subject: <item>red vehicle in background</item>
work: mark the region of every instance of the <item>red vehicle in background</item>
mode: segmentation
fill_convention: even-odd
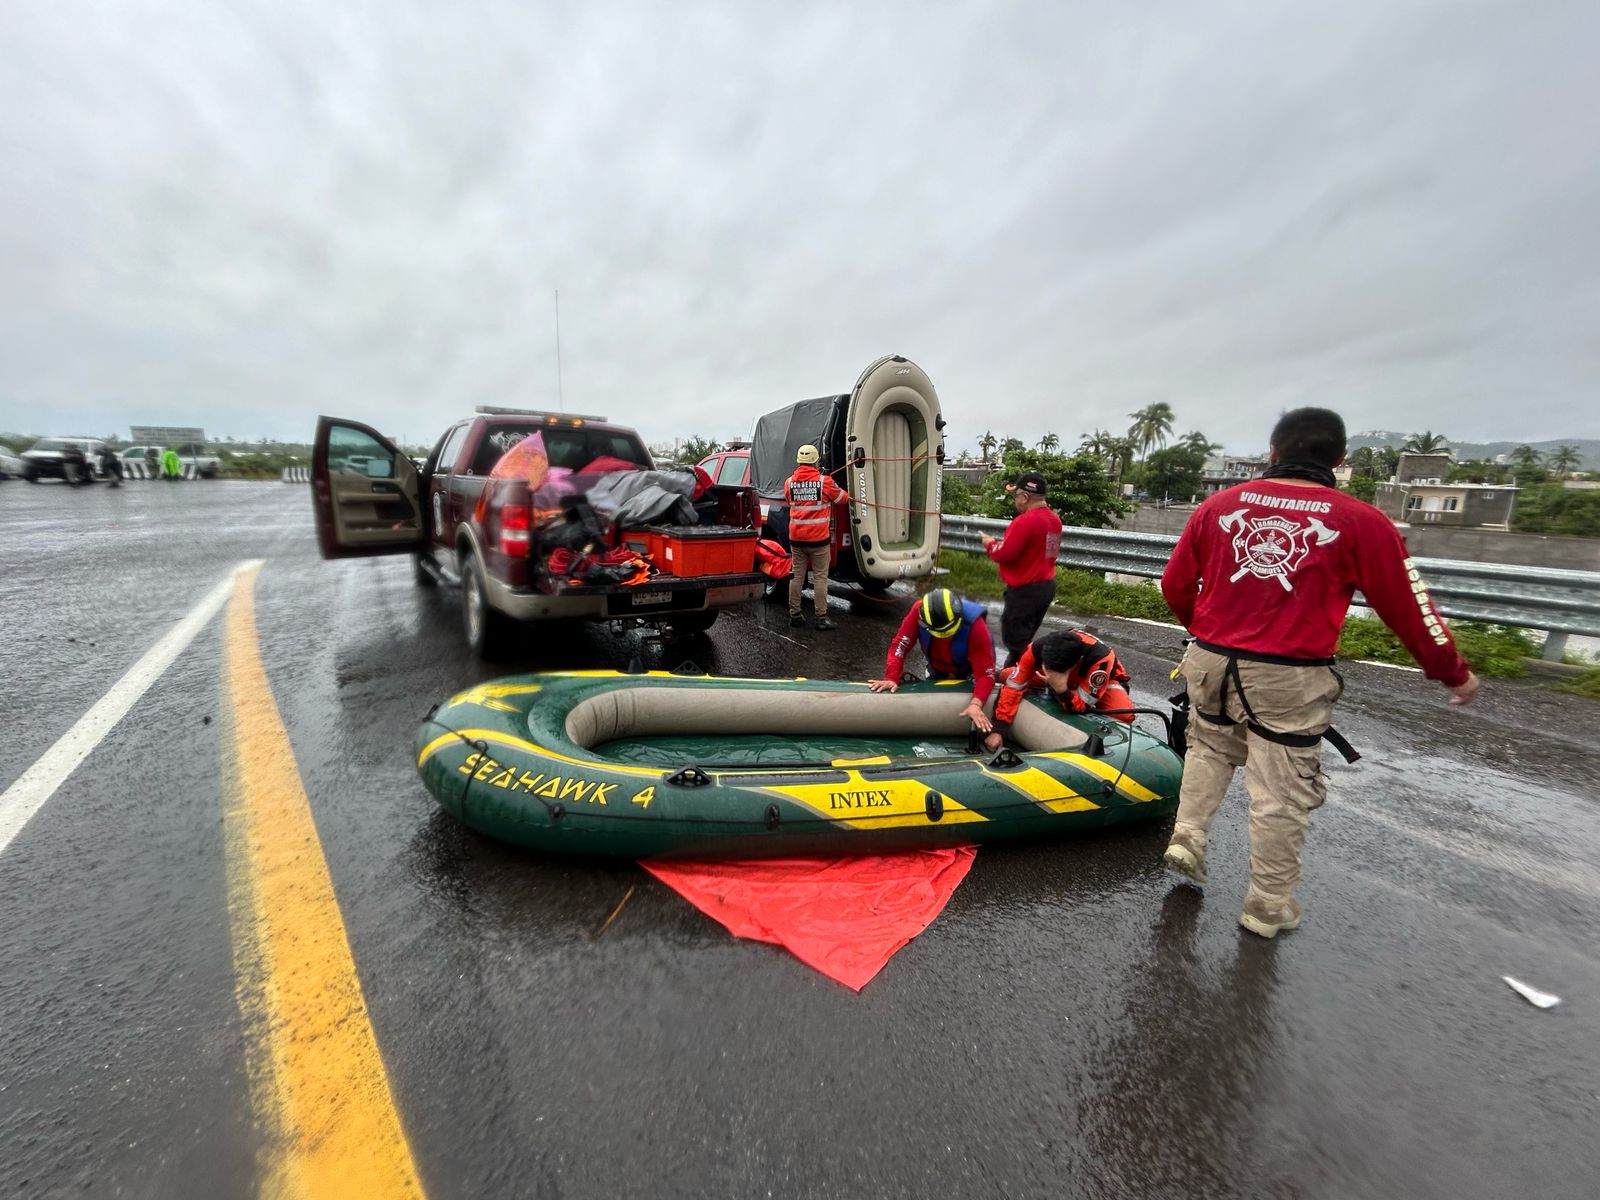
[[[712,486],[703,501],[724,542],[747,542],[752,563],[747,569],[695,574],[662,573],[641,584],[575,584],[546,570],[548,527],[537,522],[527,483],[489,478],[505,452],[538,431],[550,466],[567,470],[579,495],[605,475],[584,473],[594,465],[654,470],[654,463],[636,431],[595,417],[484,407],[446,430],[420,468],[384,435],[361,423],[335,417],[320,417],[311,466],[319,546],[324,558],[411,554],[418,584],[429,587],[441,580],[461,586],[466,639],[474,652],[491,657],[513,622],[564,619],[644,622],[678,636],[709,630],[720,609],[760,596],[765,576],[752,568],[758,518],[754,492],[744,487]],[[622,546],[626,530],[605,530],[611,546]],[[679,531],[683,540],[693,536],[693,525]]]

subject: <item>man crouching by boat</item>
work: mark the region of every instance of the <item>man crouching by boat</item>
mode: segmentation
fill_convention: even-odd
[[[868,681],[872,692],[896,692],[903,678],[906,656],[914,645],[920,645],[929,666],[931,679],[939,680],[973,679],[973,693],[970,701],[962,711],[983,733],[992,735],[992,724],[984,709],[994,687],[995,656],[984,605],[962,600],[947,588],[930,590],[906,615],[890,644],[885,665],[885,678]]]
[[[1083,631],[1070,630],[1051,633],[1032,641],[1015,664],[1000,673],[1001,691],[995,710],[995,731],[985,741],[986,749],[998,750],[1028,689],[1046,687],[1060,707],[1080,715],[1092,711],[1129,723],[1133,722],[1133,700],[1125,689],[1130,677],[1112,648]]]
[[[1205,882],[1206,834],[1237,768],[1245,766],[1249,798],[1250,882],[1239,924],[1265,939],[1300,925],[1301,911],[1295,896],[1301,877],[1301,851],[1310,814],[1327,797],[1319,744],[1325,737],[1352,762],[1358,756],[1330,725],[1344,683],[1333,667],[1336,644],[1355,589],[1403,643],[1428,676],[1452,691],[1451,705],[1469,704],[1480,685],[1437,612],[1393,522],[1374,507],[1338,490],[1333,472],[1346,456],[1343,418],[1328,409],[1302,408],[1283,414],[1270,436],[1270,466],[1261,479],[1226,489],[1205,500],[1189,518],[1160,584],[1169,607],[1194,637],[1181,662],[1190,708],[1187,751],[1175,828],[1163,862],[1197,882]]]

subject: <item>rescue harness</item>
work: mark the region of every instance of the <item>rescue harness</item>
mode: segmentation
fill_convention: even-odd
[[[1194,709],[1195,714],[1214,724],[1231,726],[1242,723],[1227,715],[1229,687],[1235,688],[1244,711],[1246,729],[1267,741],[1296,748],[1311,747],[1324,739],[1338,751],[1347,763],[1357,762],[1361,756],[1343,735],[1331,726],[1317,733],[1294,733],[1272,730],[1264,726],[1250,704],[1244,688],[1238,665],[1241,660],[1288,666],[1326,666],[1343,685],[1343,679],[1334,668],[1335,658],[1297,658],[1240,650],[1213,644],[1195,638],[1192,643],[1227,660],[1219,696],[1219,713],[1213,714]],[[1186,691],[1170,701],[1177,707],[1187,711],[1189,702]]]

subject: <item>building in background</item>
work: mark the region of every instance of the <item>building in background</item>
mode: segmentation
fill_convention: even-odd
[[[1202,470],[1201,485],[1201,496],[1209,496],[1228,487],[1262,477],[1270,464],[1267,458],[1225,456],[1207,459]]]
[[[1509,529],[1520,488],[1513,486],[1480,484],[1463,481],[1449,482],[1448,477],[1453,459],[1449,453],[1428,454],[1402,453],[1394,479],[1376,484],[1375,505],[1396,523],[1499,529]]]

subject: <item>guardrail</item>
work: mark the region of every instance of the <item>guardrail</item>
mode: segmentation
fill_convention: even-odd
[[[283,467],[281,473],[281,482],[288,483],[302,483],[309,482],[310,474],[308,467]]]
[[[1560,660],[1569,635],[1600,637],[1600,573],[1443,559],[1414,558],[1439,612],[1445,616],[1546,632],[1543,655],[1546,660]],[[1178,539],[1173,535],[1067,526],[1058,560],[1059,565],[1148,578],[1159,578]],[[982,552],[982,536],[1000,536],[1010,522],[985,518],[944,516],[942,543],[946,548]],[[1366,603],[1358,592],[1354,603]]]

